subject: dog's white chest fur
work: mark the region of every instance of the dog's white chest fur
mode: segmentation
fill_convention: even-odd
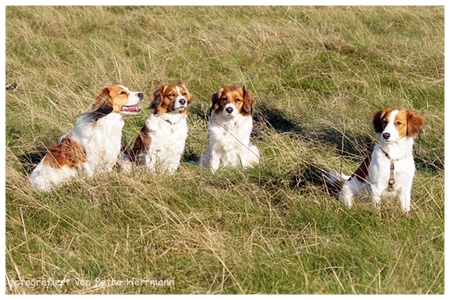
[[[216,114],[213,112],[208,124],[209,133],[208,138],[208,149],[203,155],[200,160],[200,165],[204,167],[210,167],[213,171],[218,169],[220,165],[233,167],[241,165],[246,167],[259,162],[259,152],[258,148],[250,143],[250,137],[252,129],[252,117],[239,114],[231,118],[225,117],[220,114]]]
[[[92,176],[94,172],[98,172],[109,171],[115,164],[120,153],[122,129],[124,125],[123,117],[120,114],[112,113],[94,122],[87,122],[83,120],[79,120],[71,132],[68,133],[69,136],[79,140],[86,150],[86,164],[83,169],[88,177]]]
[[[399,198],[401,206],[404,211],[409,211],[410,207],[410,193],[415,172],[415,166],[412,151],[413,141],[413,137],[405,137],[396,143],[388,145],[384,145],[384,151],[379,144],[375,146],[371,156],[371,161],[368,167],[368,175],[363,182],[354,177],[345,182],[340,194],[340,198],[349,208],[352,204],[352,197],[360,195],[370,195],[373,203],[378,205],[381,196],[390,196]],[[390,180],[394,180],[392,187],[392,192],[388,189]],[[391,163],[393,170],[391,173]]]
[[[220,115],[212,115],[208,125],[210,131],[209,138],[211,144],[215,150],[223,152],[232,152],[233,149],[241,149],[248,146],[252,129],[252,117],[243,117],[242,115],[238,115],[232,119],[228,120],[224,117]],[[237,150],[233,152],[237,154]]]
[[[174,173],[178,168],[185,146],[185,144],[188,134],[187,115],[178,113],[174,114],[169,113],[160,115],[158,114],[153,114],[148,117],[146,121],[146,125],[150,133],[151,143],[148,151],[145,156],[145,165],[153,171],[167,171],[170,173]]]
[[[389,151],[393,156],[397,153],[403,153],[402,157],[393,157],[389,156],[389,159],[381,149],[379,145],[375,145],[372,155],[371,163],[368,170],[367,180],[371,185],[372,192],[379,195],[390,196],[398,196],[399,194],[404,192],[404,189],[411,189],[412,182],[415,172],[415,167],[412,152],[412,138],[406,138],[404,144],[410,144],[409,149],[403,152],[395,151]],[[390,179],[394,180],[393,191],[388,190]],[[403,146],[400,144],[395,146],[396,148]],[[392,164],[393,172],[391,175],[391,165]]]

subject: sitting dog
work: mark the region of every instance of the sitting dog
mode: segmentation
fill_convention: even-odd
[[[122,130],[124,123],[123,114],[138,114],[141,110],[139,104],[143,98],[143,92],[133,92],[121,85],[107,86],[99,92],[93,103],[89,112],[85,113],[78,118],[73,129],[62,137],[58,144],[52,146],[30,175],[30,181],[39,191],[48,191],[53,187],[76,176],[81,172],[85,177],[90,178],[95,174],[110,171],[116,163],[120,153]]]
[[[381,202],[381,196],[390,196],[398,197],[401,207],[404,212],[410,212],[411,189],[415,170],[413,155],[413,147],[414,139],[422,128],[425,122],[425,118],[408,110],[403,110],[386,108],[381,111],[377,112],[373,115],[373,124],[378,141],[371,155],[367,157],[354,173],[351,177],[342,174],[338,175],[334,171],[330,171],[329,178],[332,182],[342,186],[339,197],[342,202],[349,208],[352,206],[354,197],[361,196],[369,193],[372,203],[376,206]]]
[[[188,114],[188,107],[192,100],[192,95],[183,82],[175,85],[163,85],[153,93],[153,99],[151,103],[150,108],[154,110],[147,119],[136,140],[132,149],[128,154],[128,160],[135,164],[145,165],[151,171],[174,173],[178,169],[185,145],[188,134],[187,118]]]
[[[209,133],[208,138],[208,149],[200,159],[200,166],[216,171],[221,166],[225,167],[229,166],[234,167],[238,166],[247,167],[253,165],[258,164],[260,156],[258,148],[250,143],[250,137],[253,125],[252,116],[253,108],[256,102],[249,91],[242,87],[225,86],[220,88],[218,92],[212,95],[212,100],[211,115],[209,119],[208,126]]]

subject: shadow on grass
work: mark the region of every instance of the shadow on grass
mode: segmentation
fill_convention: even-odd
[[[337,150],[329,155],[339,154],[345,159],[350,159],[355,161],[355,169],[366,156],[370,155],[375,144],[375,135],[356,135],[351,132],[344,134],[334,128],[324,128],[319,124],[315,127],[302,124],[302,120],[293,120],[287,116],[281,111],[264,103],[258,106],[258,110],[254,115],[254,131],[257,138],[263,135],[267,128],[271,128],[278,132],[286,135],[293,139],[316,145],[323,145]],[[295,189],[300,189],[306,186],[307,183],[324,188],[327,193],[331,195],[336,195],[339,191],[341,187],[328,183],[325,178],[329,171],[329,167],[314,163],[305,159],[299,162],[299,170],[294,174],[286,174],[290,179],[290,188]],[[416,167],[419,170],[438,172],[443,170],[443,160],[431,161],[419,153],[415,155]]]
[[[302,124],[302,119],[294,120],[288,117],[281,111],[264,103],[258,107],[258,111],[254,115],[254,131],[257,137],[263,135],[267,128],[272,128],[277,132],[288,136],[293,139],[318,146],[322,145],[326,148],[334,148],[337,150],[329,155],[336,155],[336,152],[341,154],[343,157],[355,160],[355,169],[359,160],[368,155],[373,145],[373,140],[368,136],[345,135],[333,128],[323,128],[320,123],[316,128]],[[336,196],[339,192],[340,186],[332,184],[326,180],[330,167],[311,161],[306,158],[298,162],[298,169],[282,176],[287,179],[289,188],[295,190],[300,190],[312,185],[318,187],[331,196]]]
[[[258,105],[253,115],[253,130],[252,135],[256,139],[261,139],[267,129],[270,128],[293,139],[306,142],[314,142],[318,144],[325,144],[335,148],[343,153],[343,155],[352,158],[359,157],[357,158],[365,157],[373,146],[373,139],[366,135],[344,135],[339,131],[332,128],[323,128],[320,126],[313,130],[308,127],[301,124],[301,120],[294,120],[286,116],[282,111],[267,104],[267,101]],[[190,113],[205,121],[209,118],[208,111],[202,110],[200,106],[191,106]],[[192,157],[191,153],[184,156],[186,160],[192,160],[200,158],[198,157]]]
[[[301,124],[302,120],[293,120],[287,116],[281,111],[264,103],[258,107],[258,111],[254,115],[254,131],[257,136],[262,135],[267,127],[272,128],[279,133],[287,134],[291,138],[301,141],[313,143],[316,145],[325,145],[336,148],[337,151],[341,152],[344,157],[355,159],[359,159],[369,154],[373,146],[373,139],[367,135],[363,135],[345,134],[333,128],[323,128],[320,123],[314,128],[310,126],[305,126]]]
[[[32,152],[25,153],[19,156],[18,157],[19,161],[22,165],[24,172],[28,175],[29,175],[46,154],[47,150],[46,148],[41,148],[36,151]]]
[[[310,163],[303,161],[300,169],[290,174],[289,175],[289,187],[294,190],[300,190],[307,187],[311,185],[321,188],[324,192],[330,196],[335,197],[339,194],[341,187],[339,184],[334,184],[327,180],[327,176],[330,170],[329,168],[320,164],[314,163]]]

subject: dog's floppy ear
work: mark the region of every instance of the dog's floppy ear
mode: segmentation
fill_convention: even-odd
[[[384,109],[373,114],[373,123],[374,129],[376,133],[382,133],[384,129],[383,128],[382,120],[386,114],[387,113],[393,110],[392,108],[384,108]]]
[[[157,89],[152,93],[151,98],[150,109],[155,109],[159,106],[161,105],[162,100],[162,96],[166,87],[166,85],[163,85]]]
[[[242,87],[244,97],[243,102],[243,108],[242,106],[243,111],[247,114],[252,114],[253,112],[253,107],[255,106],[256,102],[256,101],[253,97],[250,92],[245,89],[245,86]]]
[[[212,105],[210,111],[210,115],[212,111],[212,110],[217,111],[220,107],[220,103],[219,105],[220,100],[223,90],[223,88],[220,88],[219,91],[211,96]]]
[[[113,111],[113,107],[111,101],[110,95],[110,91],[109,87],[106,87],[100,91],[97,95],[94,101],[91,106],[91,110],[97,113],[102,114],[108,114],[112,112]]]
[[[407,128],[407,135],[413,137],[415,137],[420,131],[423,127],[425,123],[425,118],[421,115],[408,111]]]

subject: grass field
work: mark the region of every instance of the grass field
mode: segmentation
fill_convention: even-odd
[[[232,294],[444,294],[444,7],[146,7],[6,7],[6,81],[17,83],[17,88],[6,90],[6,294],[70,293]],[[49,193],[39,193],[30,186],[27,175],[36,156],[71,129],[77,116],[86,111],[98,90],[115,82],[145,92],[147,106],[150,93],[160,85],[184,81],[194,94],[188,122],[190,129],[182,165],[174,176],[139,173],[128,176],[115,172],[98,176],[89,181],[78,179]],[[375,142],[371,122],[372,113],[387,106],[411,109],[426,116],[426,126],[416,141],[414,152],[417,170],[412,193],[412,213],[404,216],[397,202],[384,199],[379,213],[365,203],[357,203],[352,210],[345,209],[323,183],[321,174],[331,168],[351,173],[371,150]],[[254,168],[221,170],[212,174],[193,164],[207,147],[207,116],[211,96],[221,85],[246,85],[257,99],[252,140],[262,152],[262,164]],[[132,143],[150,111],[145,109],[140,115],[127,117],[123,133],[124,144]]]

